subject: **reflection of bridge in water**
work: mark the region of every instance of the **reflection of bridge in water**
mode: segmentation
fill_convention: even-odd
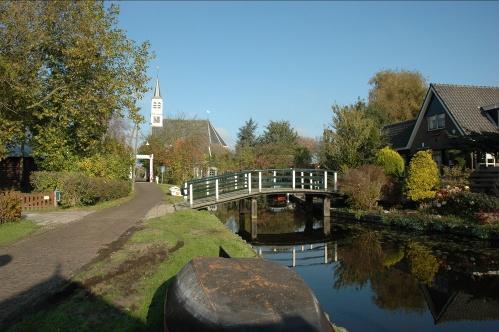
[[[254,246],[259,255],[270,260],[293,267],[300,266],[310,266],[327,264],[338,261],[338,247],[337,242],[330,243],[326,242],[320,243],[312,243],[290,246],[282,246],[262,245]]]

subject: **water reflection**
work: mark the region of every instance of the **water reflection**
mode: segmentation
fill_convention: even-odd
[[[444,240],[440,237],[427,236],[411,234],[335,220],[331,224],[331,234],[327,237],[321,229],[323,225],[320,217],[299,210],[276,213],[259,212],[258,221],[259,233],[254,245],[264,258],[285,265],[294,267],[314,291],[322,305],[335,322],[351,331],[499,331],[499,249],[497,244],[456,238]],[[229,225],[238,225],[232,230],[245,233],[238,221],[239,209],[234,207],[218,209],[219,217]]]

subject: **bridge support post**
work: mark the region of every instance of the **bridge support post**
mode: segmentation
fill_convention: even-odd
[[[258,173],[258,187],[260,193],[262,190],[262,173],[260,170]]]
[[[217,202],[219,199],[219,179],[216,179],[215,182],[215,196]]]
[[[326,217],[330,217],[331,202],[331,198],[329,196],[325,196],[323,202],[323,216]]]
[[[327,190],[327,181],[328,181],[327,177],[328,173],[327,175],[327,170],[325,170],[324,173],[324,190]]]
[[[295,190],[296,182],[296,173],[294,169],[292,172],[292,189]]]
[[[251,236],[252,240],[256,239],[257,237],[257,207],[258,209],[257,201],[254,197],[252,200],[251,198]]]
[[[325,236],[326,236],[330,235],[331,231],[331,217],[324,217],[323,220],[323,231]]]
[[[304,172],[301,172],[301,189],[304,189]]]
[[[337,172],[334,172],[334,191],[337,191]]]
[[[276,178],[277,172],[275,171],[273,171],[273,177],[274,187],[275,189]]]

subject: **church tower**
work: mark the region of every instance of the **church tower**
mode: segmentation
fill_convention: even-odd
[[[151,126],[154,127],[162,127],[163,125],[163,99],[160,92],[159,78],[157,78],[156,85],[154,91],[154,95],[151,102]]]

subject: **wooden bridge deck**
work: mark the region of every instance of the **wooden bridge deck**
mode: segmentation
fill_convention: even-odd
[[[294,189],[288,188],[262,188],[260,192],[258,189],[251,192],[246,188],[237,191],[233,191],[229,193],[220,194],[217,201],[215,196],[208,196],[204,198],[196,198],[193,202],[192,207],[187,200],[176,205],[188,207],[195,209],[200,209],[205,208],[212,205],[234,201],[247,198],[255,197],[260,195],[279,194],[303,194],[326,195],[330,195],[336,192],[332,190],[314,189],[304,189],[298,188]]]

